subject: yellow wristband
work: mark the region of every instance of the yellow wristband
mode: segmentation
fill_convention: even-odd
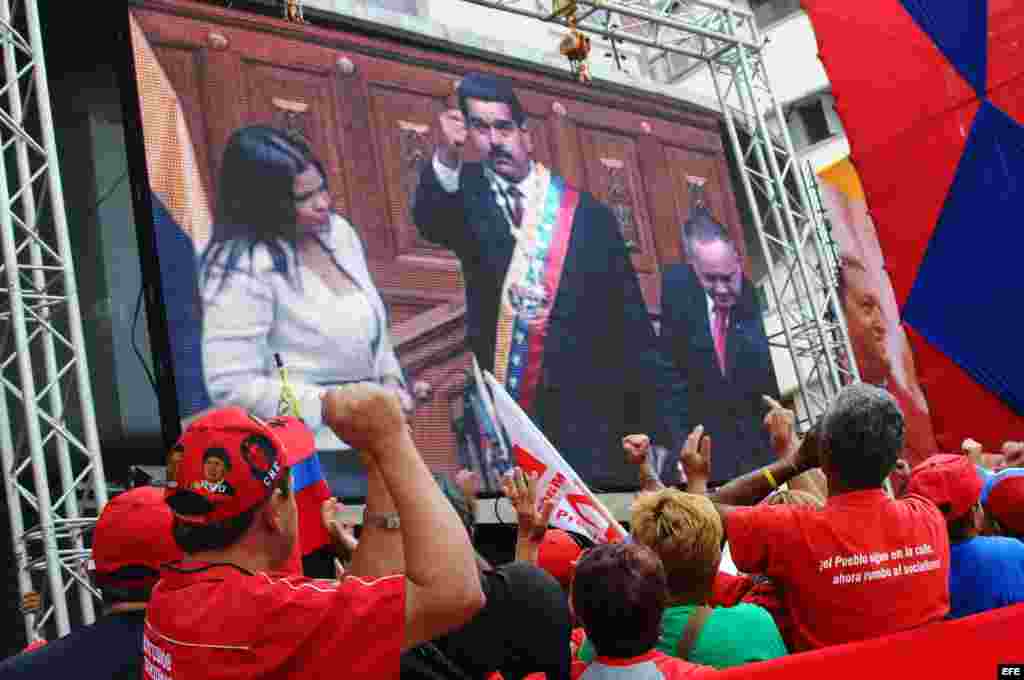
[[[763,472],[764,477],[768,480],[771,485],[773,489],[777,489],[778,485],[772,474],[769,469],[764,469]]]

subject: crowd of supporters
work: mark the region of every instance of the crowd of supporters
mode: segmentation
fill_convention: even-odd
[[[390,390],[355,383],[331,390],[323,401],[323,421],[357,449],[369,476],[366,513],[358,534],[338,522],[337,500],[326,501],[321,514],[337,552],[335,579],[305,577],[296,547],[299,526],[291,470],[316,448],[303,422],[287,417],[263,421],[235,407],[215,410],[190,425],[179,442],[180,460],[169,489],[140,488],[115,496],[105,507],[94,535],[95,582],[104,595],[105,612],[98,622],[0,663],[0,678],[78,677],[168,679],[377,678],[514,680],[689,677],[829,646],[879,637],[1024,602],[1024,445],[1010,441],[999,455],[983,455],[971,441],[963,453],[934,455],[912,469],[898,460],[904,447],[904,418],[888,392],[862,383],[844,388],[815,426],[801,438],[795,431],[793,413],[773,401],[765,422],[778,460],[711,490],[708,486],[715,437],[697,427],[679,453],[680,487],[664,487],[654,472],[646,434],[625,437],[622,456],[636,467],[640,492],[633,503],[626,542],[592,545],[581,536],[550,527],[553,501],[539,503],[538,479],[516,468],[505,480],[504,491],[517,513],[515,561],[492,565],[473,548],[476,478],[466,471],[439,484],[416,450],[399,401]]]

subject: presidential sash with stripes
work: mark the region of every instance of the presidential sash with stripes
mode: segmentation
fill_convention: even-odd
[[[499,309],[494,374],[524,411],[531,414],[544,360],[544,347],[550,316],[559,286],[571,235],[574,216],[580,200],[580,193],[539,163],[535,162],[530,186],[526,192],[528,200],[524,208],[522,229],[503,286]]]

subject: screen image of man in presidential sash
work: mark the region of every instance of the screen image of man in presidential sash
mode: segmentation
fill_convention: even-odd
[[[441,140],[423,171],[413,205],[414,222],[424,238],[452,250],[460,261],[465,282],[467,339],[482,371],[490,371],[577,472],[595,490],[609,491],[636,488],[636,472],[623,461],[621,438],[635,432],[651,433],[654,442],[668,446],[656,388],[660,374],[655,333],[618,223],[608,207],[532,158],[532,142],[526,117],[509,80],[488,74],[468,73],[457,89],[459,106],[440,115]],[[462,150],[467,141],[479,151],[482,162],[462,161]]]

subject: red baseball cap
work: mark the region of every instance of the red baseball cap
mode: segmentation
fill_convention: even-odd
[[[982,501],[988,514],[997,521],[1008,531],[1014,534],[1024,534],[1024,468],[1011,468],[1000,471],[987,481],[982,497]]]
[[[906,492],[921,495],[935,503],[943,512],[948,521],[956,520],[965,515],[980,500],[983,482],[975,466],[965,454],[935,454],[912,469]]]
[[[238,407],[228,407],[215,410],[194,421],[181,436],[175,448],[183,454],[176,471],[175,480],[168,483],[166,501],[181,520],[194,524],[207,524],[235,517],[257,506],[271,496],[275,482],[286,470],[315,452],[315,441],[312,433],[300,419],[283,416],[263,420]]]
[[[582,552],[582,548],[577,543],[565,530],[549,528],[545,533],[544,538],[539,548],[538,559],[538,565],[557,579],[564,588],[568,589],[570,584],[573,570],[572,566]]]
[[[172,513],[164,501],[164,489],[145,485],[116,495],[107,502],[95,526],[93,536],[92,559],[96,584],[101,588],[105,586],[136,590],[151,589],[159,579],[158,572],[162,564],[182,559],[184,555],[172,536]],[[136,567],[148,568],[153,574],[137,571]]]

